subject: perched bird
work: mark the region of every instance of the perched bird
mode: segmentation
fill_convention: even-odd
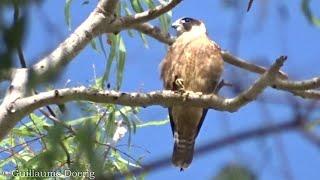
[[[177,37],[175,41],[168,50],[167,55],[161,63],[161,79],[163,79],[164,88],[167,90],[171,90],[186,93],[189,91],[198,92],[204,94],[208,94],[213,93],[218,83],[223,70],[223,61],[220,48],[217,44],[209,39],[204,23],[198,20],[192,18],[184,17],[174,22],[172,26],[177,32]],[[182,170],[188,167],[192,161],[195,141],[206,115],[208,109],[186,106],[174,106],[168,108],[170,121],[173,135],[174,137],[174,147],[172,157],[172,163]]]

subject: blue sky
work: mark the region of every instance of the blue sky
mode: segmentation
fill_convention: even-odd
[[[301,12],[300,1],[282,0],[255,1],[250,12],[246,13],[245,2],[242,12],[224,8],[220,0],[215,1],[183,1],[175,10],[173,14],[173,20],[183,16],[198,18],[205,22],[210,37],[219,44],[222,48],[230,51],[245,59],[265,60],[263,65],[269,65],[280,55],[288,55],[288,60],[283,68],[293,79],[303,79],[319,75],[319,68],[315,66],[319,59],[320,29],[310,25]],[[177,169],[171,166],[149,174],[146,179],[209,179],[214,175],[225,165],[231,163],[239,163],[249,166],[262,180],[273,179],[284,179],[282,162],[275,144],[281,138],[287,155],[291,171],[295,179],[315,179],[320,176],[318,169],[320,162],[319,150],[305,140],[297,132],[289,132],[279,136],[272,135],[264,139],[247,141],[212,152],[208,155],[194,158],[192,165],[182,173]],[[233,133],[271,123],[271,119],[275,122],[282,122],[288,120],[293,111],[285,105],[279,104],[268,104],[264,106],[259,103],[252,103],[234,113],[219,112],[211,110],[208,114],[198,138],[196,147],[209,141],[215,140]],[[30,12],[30,20],[27,35],[24,46],[26,59],[29,65],[45,55],[53,49],[66,37],[70,34],[64,20],[64,1],[45,1],[41,9],[33,7]],[[124,34],[127,51],[127,59],[122,90],[147,92],[162,89],[162,84],[159,78],[159,65],[166,52],[165,46],[152,38],[148,38],[149,48],[145,48],[137,34],[133,39]],[[171,154],[173,146],[171,131],[169,125],[158,127],[151,127],[139,129],[133,137],[133,143],[142,146],[151,152],[147,154],[141,150],[132,149],[131,151],[135,157],[144,156],[145,163]],[[96,65],[96,75],[102,75],[105,61],[104,56],[93,51],[88,45],[68,66],[65,72],[54,87],[64,87],[65,82],[70,79],[69,87],[77,86],[83,84],[88,85],[94,76],[92,65]],[[82,6],[80,1],[73,1],[72,10],[72,30],[87,17],[96,4],[96,1],[90,1],[89,5]],[[140,118],[145,121],[166,119],[167,115],[166,109],[158,106],[152,106],[142,110]],[[249,85],[257,76],[226,64],[226,70],[222,78],[232,82],[235,71],[245,81],[245,85]],[[286,101],[287,93],[269,90],[263,95],[272,94],[273,98]],[[235,47],[235,37],[230,33],[234,27],[240,27],[240,42]],[[220,94],[228,96],[231,94],[226,87]],[[280,18],[279,13],[287,14],[285,22]],[[319,1],[313,1],[312,7],[320,7]],[[271,117],[264,116],[266,108],[270,113]],[[48,27],[47,22],[53,23],[54,27]]]

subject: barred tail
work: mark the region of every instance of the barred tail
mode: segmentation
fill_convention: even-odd
[[[176,166],[181,168],[181,171],[186,168],[191,164],[193,157],[195,140],[193,139],[195,138],[189,139],[184,138],[180,137],[180,139],[177,132],[175,132],[174,135],[174,142],[175,140],[174,147],[172,157],[172,163]]]

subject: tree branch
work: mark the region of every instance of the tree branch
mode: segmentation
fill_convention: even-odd
[[[107,31],[112,31],[112,26],[105,25],[115,17],[105,16],[101,11],[100,7],[104,7],[109,3],[116,1],[112,1],[100,0],[97,7],[81,25],[63,42],[53,51],[47,56],[31,67],[31,70],[33,81],[38,82],[43,82],[47,80],[50,75],[57,74],[64,69],[63,67],[69,63],[93,38]]]
[[[299,96],[303,98],[314,99],[320,99],[320,91],[312,90],[307,90],[310,89],[320,88],[320,77],[316,77],[309,80],[295,81],[285,80],[289,78],[286,73],[280,71],[277,73],[280,77],[276,79],[273,85],[274,88],[283,90],[288,91],[294,95]],[[254,73],[263,74],[268,70],[266,68],[250,63],[239,58],[234,56],[226,51],[221,51],[224,61],[239,68],[247,70]],[[165,35],[157,28],[147,23],[143,24],[139,24],[133,27],[135,29],[156,39],[166,44],[171,45],[175,40],[170,36]]]
[[[289,91],[293,94],[297,96],[299,96],[306,99],[320,99],[320,90],[307,90],[303,91]]]
[[[164,33],[160,30],[160,28],[154,26],[149,23],[141,23],[143,24],[138,24],[132,27],[135,29],[156,39],[163,43],[170,45],[174,42],[174,39],[170,34]]]
[[[100,2],[97,7],[104,11],[107,16],[112,15],[113,15],[119,2],[119,0],[103,0],[103,2]]]
[[[100,91],[84,88],[86,87],[71,88],[56,90],[40,93],[36,95],[12,101],[8,101],[10,102],[7,108],[0,108],[0,139],[3,139],[6,134],[10,131],[19,120],[36,109],[51,104],[62,104],[69,101],[80,100],[90,101],[98,103],[108,103],[131,106],[140,106],[144,107],[154,105],[160,105],[168,107],[176,105],[183,105],[216,109],[222,111],[234,112],[246,104],[252,101],[267,87],[272,84],[276,76],[276,75],[286,58],[287,57],[279,57],[267,72],[260,77],[250,88],[234,98],[226,98],[220,97],[214,94],[203,95],[203,94],[188,92],[184,94],[176,93],[171,91],[153,92],[145,94],[143,93],[124,93],[113,91]]]
[[[12,80],[14,76],[17,69],[13,68],[9,68],[7,69],[1,69],[0,72],[0,82],[10,80]]]
[[[320,77],[316,77],[309,80],[297,81],[293,81],[278,79],[276,79],[274,87],[275,88],[283,90],[289,90],[287,91],[298,90],[306,90],[318,88],[320,87]]]
[[[286,56],[280,56],[276,61],[271,67],[271,68],[262,75],[249,89],[243,92],[239,95],[231,100],[231,105],[232,103],[231,109],[232,107],[236,108],[233,110],[237,110],[240,107],[256,99],[259,94],[276,79],[277,75],[277,73],[280,69],[287,58]]]
[[[152,9],[139,13],[133,15],[120,18],[119,26],[121,26],[121,28],[126,28],[131,27],[138,24],[147,22],[158,17],[163,14],[169,11],[179,4],[182,0],[172,0],[168,3],[159,5]]]
[[[266,127],[262,127],[235,134],[218,140],[207,143],[203,145],[196,149],[195,157],[204,155],[215,150],[217,150],[232,144],[233,145],[242,141],[244,141],[253,138],[260,138],[267,135],[271,134],[280,133],[298,128],[302,125],[300,121],[288,121],[290,122],[285,122],[268,126]],[[136,168],[128,172],[114,175],[108,175],[105,177],[109,177],[111,176],[116,178],[117,179],[124,176],[135,174],[139,174],[150,171],[154,171],[167,166],[170,165],[171,161],[171,155],[170,157],[166,157],[150,163],[151,164],[144,165],[143,168]]]
[[[226,62],[237,67],[256,73],[261,74],[265,73],[267,70],[267,69],[261,66],[260,66],[253,64],[234,56],[228,52],[226,51],[222,51],[222,56],[225,62]],[[286,79],[288,78],[287,74],[281,71],[278,73],[281,78]]]
[[[234,56],[228,52],[226,51],[221,51],[222,56],[225,62],[245,70],[256,73],[261,74],[266,73],[267,69],[261,66],[256,65],[243,60],[239,58]],[[160,31],[159,28],[155,27],[148,23],[144,23],[142,24],[138,24],[132,27],[135,29],[158,40],[163,43],[165,43],[169,45],[173,44],[174,40],[174,38]],[[287,74],[281,71],[279,73],[280,78],[286,79],[288,78]]]

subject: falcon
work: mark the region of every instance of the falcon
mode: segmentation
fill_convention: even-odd
[[[166,56],[161,63],[161,78],[163,81],[164,89],[173,91],[186,93],[190,91],[203,94],[209,94],[214,92],[218,83],[223,70],[223,59],[222,59],[220,47],[208,37],[205,25],[202,21],[187,17],[176,20],[171,26],[177,31],[177,37],[174,43],[169,48]],[[193,157],[195,141],[207,113],[208,109],[186,106],[177,106],[168,107],[168,109],[171,127],[174,139],[174,145],[172,157],[172,163],[182,170],[186,168],[191,164]]]

